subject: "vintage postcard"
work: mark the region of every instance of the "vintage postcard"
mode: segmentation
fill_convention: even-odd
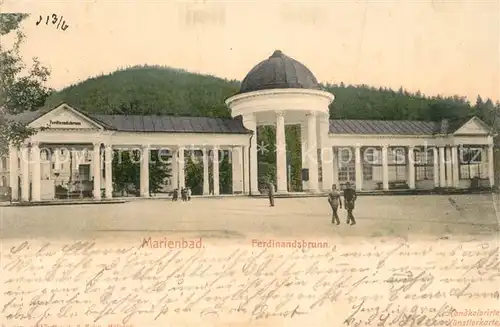
[[[0,10],[0,327],[198,327],[475,326],[500,326],[499,188],[500,176],[500,3],[496,0],[223,1],[145,0],[123,1],[93,0],[32,1],[2,0]]]

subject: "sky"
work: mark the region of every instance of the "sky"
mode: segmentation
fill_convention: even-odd
[[[3,0],[1,12],[27,12],[32,14],[23,24],[27,39],[21,50],[25,59],[35,56],[52,70],[49,86],[59,89],[97,75],[110,73],[120,68],[141,64],[158,64],[241,81],[254,65],[267,58],[277,49],[305,64],[321,82],[371,85],[420,91],[427,95],[466,95],[473,103],[478,95],[500,101],[500,0],[366,0],[282,1],[270,0],[238,1],[155,1],[151,0],[119,1],[100,0],[42,1]],[[65,31],[52,24],[45,25],[45,18],[54,14],[63,19],[68,27]],[[40,15],[44,21],[37,26]]]

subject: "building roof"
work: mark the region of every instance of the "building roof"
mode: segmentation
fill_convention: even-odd
[[[314,89],[319,90],[320,88],[317,80],[313,74],[306,66],[294,59],[283,54],[280,50],[276,50],[268,59],[262,61],[251,69],[242,82],[239,93],[243,93],[268,89],[282,89],[291,88]]]
[[[330,120],[329,127],[329,133],[334,134],[338,134],[385,135],[418,135],[453,134],[465,124],[473,118],[471,117],[466,117],[451,120],[445,119],[438,122],[428,121],[404,120],[348,120],[340,119]],[[475,119],[480,120],[477,116]],[[481,121],[482,124],[487,125]]]
[[[374,134],[397,135],[432,135],[440,132],[440,122],[415,121],[405,120],[396,121],[374,120],[330,120],[329,129],[330,133],[335,134]]]
[[[215,133],[246,134],[251,132],[243,126],[242,119],[198,117],[161,116],[147,115],[149,116],[133,115],[89,115],[89,116],[106,125],[111,127],[116,130],[126,132],[154,132],[177,133]]]
[[[205,133],[228,134],[247,134],[252,132],[245,128],[240,116],[232,118],[188,117],[184,116],[152,115],[114,115],[88,114],[72,107],[70,108],[95,121],[107,129],[125,132],[153,132],[176,133]],[[329,134],[386,135],[421,135],[452,134],[473,118],[468,117],[452,120],[443,120],[439,122],[403,120],[362,120],[334,119],[329,121]],[[14,116],[6,115],[7,119],[21,122],[27,125],[51,111],[52,110],[40,110],[31,112],[25,112]],[[482,124],[487,125],[481,121]]]
[[[247,134],[251,132],[244,127],[240,117],[232,118],[189,117],[178,116],[156,115],[149,115],[145,116],[139,115],[113,115],[89,114],[70,106],[74,110],[95,121],[107,129],[125,132],[154,132],[177,133],[198,133]],[[27,125],[51,111],[51,110],[28,111],[17,115],[6,115],[6,119],[23,123]]]

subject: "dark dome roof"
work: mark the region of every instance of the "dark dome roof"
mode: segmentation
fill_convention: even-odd
[[[242,82],[239,94],[240,93],[269,89],[280,89],[293,88],[314,89],[318,90],[320,87],[315,77],[309,69],[301,63],[294,59],[283,54],[280,50],[276,50],[269,58],[256,65],[246,76]]]

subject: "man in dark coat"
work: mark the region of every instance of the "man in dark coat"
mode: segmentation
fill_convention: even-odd
[[[328,196],[328,201],[331,207],[332,211],[332,224],[336,223],[339,226],[340,222],[338,214],[338,207],[342,208],[341,194],[340,193],[337,189],[337,188],[336,184],[332,184],[332,189]]]
[[[347,211],[347,222],[345,223],[352,225],[357,224],[353,215],[353,211],[355,207],[355,202],[357,198],[357,196],[356,192],[349,182],[346,183],[346,188],[344,191],[344,200],[345,208]]]

